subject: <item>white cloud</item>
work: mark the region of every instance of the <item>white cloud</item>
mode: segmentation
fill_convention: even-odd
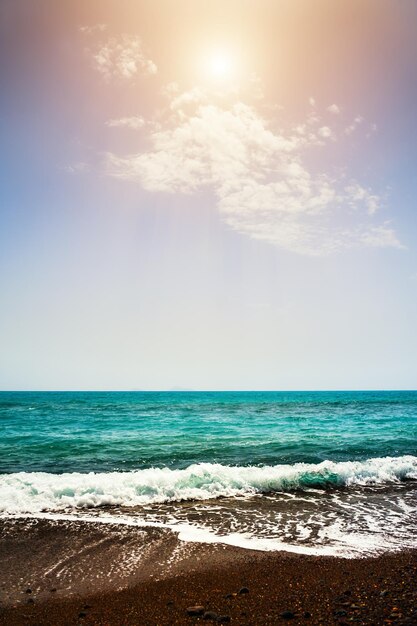
[[[327,111],[331,113],[336,115],[340,114],[340,109],[338,105],[334,104],[331,104],[327,109]]]
[[[63,168],[67,173],[72,174],[78,174],[89,171],[90,167],[88,163],[81,161],[71,164],[67,165]]]
[[[229,194],[225,194],[219,203],[219,209],[226,223],[232,228],[253,238],[266,241],[296,252],[313,255],[328,253],[334,245],[334,238],[326,238],[322,223],[333,204],[337,205],[340,201],[334,188],[325,178],[313,179],[302,166],[294,167],[290,163],[288,177],[280,182],[258,183],[250,180],[241,188]]]
[[[389,247],[404,248],[404,247],[399,240],[395,232],[389,225],[388,220],[381,225],[373,226],[361,233],[361,242],[368,246],[375,247]]]
[[[98,71],[108,80],[113,77],[117,77],[127,79],[131,79],[140,74],[146,74],[151,75],[157,73],[157,67],[153,61],[147,58],[143,50],[141,39],[136,36],[124,34],[118,37],[110,37],[104,44],[100,44],[92,53],[92,59],[94,68]]]
[[[325,139],[334,137],[333,136],[333,134],[331,130],[328,126],[323,126],[318,129],[318,135]]]
[[[83,34],[90,35],[97,32],[104,32],[107,28],[106,24],[102,23],[91,26],[81,26],[79,27],[79,31],[83,33]]]
[[[229,111],[213,105],[203,105],[198,108],[197,113],[187,118],[173,128],[152,133],[151,137],[154,148],[151,152],[110,160],[113,173],[125,178],[139,178],[144,187],[150,190],[191,192],[205,185],[213,185],[217,190],[237,186],[248,176],[263,177],[273,163],[273,154],[286,154],[294,149],[295,141],[272,133],[250,107],[238,102]]]
[[[369,215],[373,215],[380,207],[380,200],[379,196],[375,194],[370,190],[363,187],[354,181],[353,183],[344,188],[348,196],[351,200],[351,206],[357,207],[359,202],[364,205]]]
[[[344,131],[346,135],[350,135],[357,129],[359,125],[361,125],[363,121],[363,117],[359,116],[357,116],[350,125],[346,127]]]
[[[125,117],[113,119],[106,121],[106,125],[110,127],[127,127],[132,129],[137,130],[145,126],[146,122],[144,118],[140,116],[132,116],[130,117]]]
[[[108,153],[106,162],[108,174],[124,179],[136,181],[149,191],[190,194],[207,188],[215,195],[217,208],[223,220],[230,228],[253,238],[266,241],[285,249],[304,254],[321,255],[356,246],[385,247],[401,247],[393,228],[387,223],[377,224],[373,220],[380,203],[378,195],[353,180],[347,185],[343,177],[315,173],[306,163],[305,155],[307,151],[324,149],[326,139],[337,140],[330,126],[324,125],[318,115],[310,115],[305,122],[284,130],[276,131],[254,107],[239,101],[221,102],[208,93],[195,89],[181,95],[177,88],[170,90],[170,105],[168,118],[159,130],[152,130],[149,134],[151,150],[122,157]],[[361,124],[361,118],[355,118],[355,124]]]
[[[204,91],[200,87],[196,87],[188,91],[181,93],[176,93],[172,99],[170,103],[170,108],[174,111],[181,111],[189,105],[194,105],[198,104],[207,100],[207,97]]]

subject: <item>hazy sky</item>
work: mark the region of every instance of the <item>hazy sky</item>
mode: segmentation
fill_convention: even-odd
[[[0,389],[294,389],[417,388],[417,215],[417,3],[413,0],[209,0],[0,0],[0,114],[1,136],[0,274]]]

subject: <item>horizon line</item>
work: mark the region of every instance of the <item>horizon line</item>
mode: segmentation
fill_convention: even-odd
[[[270,388],[260,389],[248,389],[244,388],[234,389],[192,389],[182,388],[148,389],[131,389],[127,388],[117,389],[60,389],[0,389],[0,393],[273,393],[334,392],[392,392],[399,391],[416,392],[417,388],[341,388],[289,389],[274,389]]]

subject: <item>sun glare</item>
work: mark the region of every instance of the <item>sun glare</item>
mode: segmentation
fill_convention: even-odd
[[[230,73],[232,68],[232,63],[231,58],[223,53],[217,53],[212,56],[209,63],[209,67],[211,72],[214,76],[218,76],[220,77]]]
[[[206,60],[206,68],[208,73],[212,78],[219,79],[225,78],[231,76],[234,70],[234,64],[232,56],[228,52],[222,51],[216,51],[211,53]]]

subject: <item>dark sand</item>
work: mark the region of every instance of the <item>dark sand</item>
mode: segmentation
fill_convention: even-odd
[[[181,542],[170,531],[148,528],[137,528],[76,522],[59,522],[27,520],[1,521],[0,527],[0,625],[69,625],[73,624],[132,625],[208,624],[217,622],[187,615],[187,608],[196,605],[236,625],[309,624],[417,624],[417,551],[364,559],[301,556],[285,553],[265,553],[224,546]],[[248,593],[238,593],[244,586]]]

